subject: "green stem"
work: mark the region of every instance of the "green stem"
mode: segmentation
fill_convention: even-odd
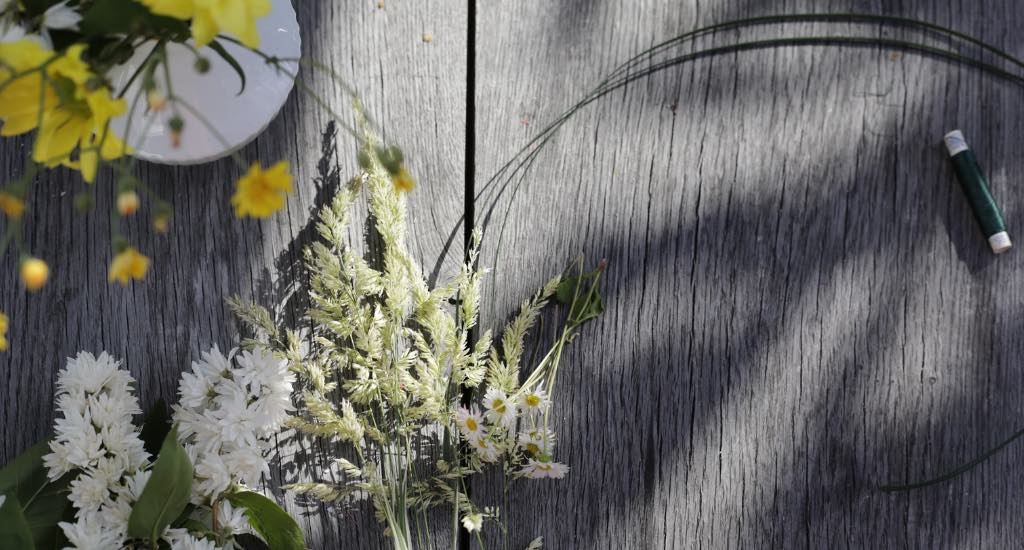
[[[1023,436],[1024,436],[1024,429],[1021,429],[1012,435],[1007,439],[974,459],[946,473],[932,479],[901,485],[885,485],[879,488],[881,491],[889,493],[908,491],[926,487],[947,481],[956,477],[972,469],[979,464],[996,454],[1011,443]]]

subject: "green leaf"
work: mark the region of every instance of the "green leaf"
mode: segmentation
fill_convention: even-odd
[[[208,46],[213,50],[233,68],[239,76],[241,83],[240,89],[236,95],[242,94],[246,85],[246,77],[243,69],[239,63],[218,41],[214,40]]]
[[[151,476],[142,494],[134,506],[130,515],[128,525],[128,536],[132,538],[146,539],[155,544],[167,526],[178,517],[188,504],[193,480],[193,467],[184,448],[178,441],[176,426],[166,436],[157,459],[153,467]]]
[[[0,550],[17,550],[34,549],[36,546],[31,532],[25,518],[22,513],[22,506],[14,492],[6,495],[6,499],[0,506]]]
[[[305,546],[303,534],[299,526],[292,517],[273,501],[262,495],[254,492],[245,491],[232,494],[227,496],[228,501],[234,506],[244,508],[251,526],[257,534],[265,540],[269,548],[273,550],[303,550]]]
[[[64,517],[71,505],[66,496],[68,486],[76,474],[68,474],[55,481],[50,481],[42,457],[49,452],[48,441],[42,441],[26,451],[0,472],[0,493],[17,497],[19,512],[28,528],[36,547],[54,547],[61,532],[57,525]],[[9,500],[4,506],[11,505]]]
[[[84,14],[79,26],[81,33],[88,38],[102,36],[130,34],[136,36],[160,37],[175,40],[183,40],[189,36],[188,22],[164,16],[157,16],[136,0],[96,0]]]
[[[143,423],[140,433],[140,439],[143,441],[145,450],[152,456],[157,456],[161,445],[171,428],[171,419],[166,402],[160,398],[153,406],[147,415]]]

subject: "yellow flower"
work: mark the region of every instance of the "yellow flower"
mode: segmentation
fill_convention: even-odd
[[[271,8],[270,0],[140,0],[154,13],[192,22],[192,35],[198,47],[206,46],[221,32],[233,34],[248,48],[258,48],[260,43],[256,20],[268,14]]]
[[[406,192],[411,192],[415,186],[415,182],[404,166],[400,168],[398,173],[392,176],[392,179],[395,190],[400,193]]]
[[[60,103],[46,109],[33,152],[33,160],[49,167],[61,164],[81,171],[83,177],[88,183],[94,181],[100,160],[114,160],[128,150],[123,143],[109,128],[109,120],[124,113],[127,107],[124,99],[115,99],[106,87],[95,87],[95,77],[80,57],[86,46],[77,44],[70,47],[64,55],[52,62],[47,71],[60,97]],[[79,152],[76,159],[72,156],[77,148]]]
[[[0,210],[8,217],[14,220],[19,220],[22,216],[26,208],[25,203],[23,200],[7,192],[0,192]]]
[[[30,292],[34,292],[45,286],[49,276],[49,267],[43,260],[36,258],[27,258],[21,262],[20,276],[24,287]]]
[[[127,247],[114,257],[110,265],[108,276],[108,282],[118,281],[122,286],[126,286],[131,279],[140,280],[144,279],[150,264],[150,260],[133,247]]]
[[[10,81],[15,75],[36,69],[52,58],[56,54],[35,41],[27,39],[7,43],[0,43],[0,82],[8,82],[0,92],[0,116],[4,121],[0,135],[7,136],[19,135],[31,131],[38,126],[41,107],[48,108],[56,104],[59,99],[51,86],[42,90],[43,80],[42,74],[38,71],[27,74]]]
[[[260,218],[266,218],[284,206],[287,194],[293,191],[292,178],[288,171],[288,161],[280,161],[264,172],[258,163],[253,164],[246,175],[237,182],[237,189],[231,200],[236,216],[241,218],[248,216]]]
[[[6,351],[8,348],[8,342],[6,338],[6,334],[8,329],[9,324],[9,320],[7,316],[0,312],[0,351]]]

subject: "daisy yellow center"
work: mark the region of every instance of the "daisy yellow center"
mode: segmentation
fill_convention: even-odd
[[[541,401],[540,397],[535,394],[528,394],[525,399],[525,403],[530,407],[537,407],[540,405]]]
[[[476,431],[478,427],[478,425],[475,419],[473,418],[467,418],[466,421],[466,426],[467,430],[472,431]]]
[[[502,415],[506,410],[506,406],[504,400],[499,399],[495,399],[492,403],[492,410]]]
[[[540,446],[535,443],[528,443],[526,446],[526,450],[531,454],[535,455],[539,453],[540,451]]]

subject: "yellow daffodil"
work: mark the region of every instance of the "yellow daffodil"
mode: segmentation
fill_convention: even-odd
[[[22,134],[35,129],[39,124],[41,108],[45,109],[56,105],[58,98],[51,86],[43,87],[44,79],[40,71],[33,71],[54,57],[55,53],[34,40],[23,39],[14,42],[0,43],[0,82],[5,83],[0,91],[0,116],[4,121],[0,135],[11,136]]]
[[[9,324],[9,320],[7,316],[0,312],[0,351],[6,351],[8,348],[8,342],[6,336]]]
[[[21,262],[20,273],[23,286],[30,292],[34,292],[45,286],[49,276],[49,267],[43,260],[36,258],[27,258]]]
[[[271,11],[271,0],[140,0],[155,14],[192,21],[191,31],[197,46],[201,47],[207,45],[221,32],[232,34],[247,47],[259,48],[260,38],[256,24],[256,20],[266,15]]]
[[[122,141],[109,130],[109,120],[124,113],[127,107],[124,99],[115,99],[108,88],[95,85],[96,78],[80,58],[85,46],[77,44],[70,47],[67,52],[48,67],[48,71],[60,98],[60,103],[44,112],[42,125],[35,142],[32,159],[49,167],[61,164],[81,171],[83,178],[88,182],[94,181],[100,160],[114,160],[127,150]],[[79,151],[76,159],[72,156],[77,147]]]
[[[110,265],[108,276],[108,282],[118,281],[122,286],[126,286],[132,279],[139,280],[144,279],[150,264],[149,258],[141,254],[138,250],[133,247],[127,247],[115,256]]]
[[[0,212],[3,212],[9,219],[18,220],[23,216],[26,207],[24,200],[10,193],[4,192],[0,192]]]
[[[288,171],[288,161],[280,161],[265,172],[258,163],[254,163],[246,174],[237,182],[237,189],[231,200],[236,216],[241,218],[248,216],[260,218],[266,218],[284,206],[287,194],[293,191],[292,178]]]
[[[400,168],[398,173],[392,176],[392,179],[395,190],[400,193],[407,193],[412,191],[415,186],[415,182],[404,166]]]

